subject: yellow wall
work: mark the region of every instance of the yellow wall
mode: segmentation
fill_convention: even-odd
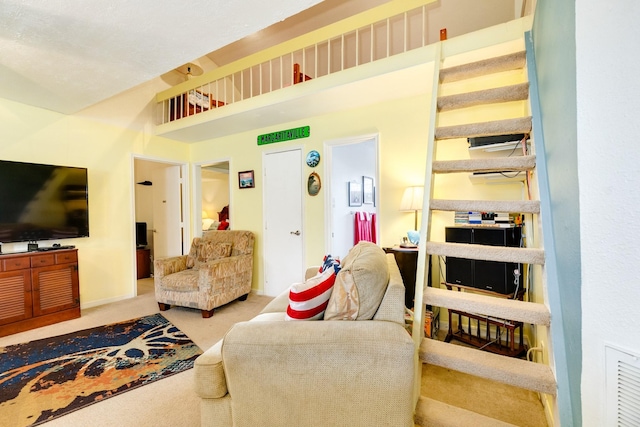
[[[223,157],[231,159],[231,212],[233,228],[250,230],[256,233],[256,260],[254,272],[254,289],[262,290],[263,277],[262,186],[262,153],[290,147],[302,147],[303,155],[312,149],[324,153],[323,142],[331,140],[376,133],[380,134],[380,181],[377,188],[380,202],[379,210],[380,244],[385,245],[397,244],[400,236],[413,226],[413,215],[397,211],[404,187],[422,183],[424,178],[428,108],[428,97],[422,96],[408,99],[382,103],[353,110],[330,114],[206,141],[192,145],[191,161],[195,163]],[[307,265],[320,263],[326,247],[324,231],[324,198],[304,195],[306,249]],[[308,125],[311,127],[311,137],[282,143],[257,146],[256,137],[261,134]],[[255,188],[239,190],[235,184],[238,171],[254,170],[256,178]],[[324,178],[324,162],[315,170]]]
[[[81,304],[85,307],[105,303],[133,295],[135,280],[134,250],[132,153],[136,153],[185,162],[188,156],[188,145],[160,138],[147,136],[143,133],[119,128],[76,116],[68,116],[6,100],[0,98],[0,159],[7,160],[75,166],[88,168],[90,237],[65,240],[60,243],[74,245],[78,248]],[[26,250],[26,243],[3,244],[3,252]]]

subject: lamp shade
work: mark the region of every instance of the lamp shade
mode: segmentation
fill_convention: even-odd
[[[417,230],[417,214],[419,210],[422,210],[423,204],[423,199],[424,187],[420,186],[413,186],[405,189],[402,199],[400,207],[400,211],[414,211],[414,230]]]
[[[400,211],[413,211],[422,210],[423,204],[423,194],[424,190],[422,186],[413,186],[405,189],[402,199],[400,207]]]

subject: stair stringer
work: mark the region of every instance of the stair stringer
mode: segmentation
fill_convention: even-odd
[[[421,219],[418,258],[416,270],[416,277],[414,301],[414,307],[424,307],[424,290],[430,271],[426,249],[423,243],[429,240],[430,236],[431,210],[428,205],[433,197],[432,172],[432,166],[435,159],[435,146],[433,142],[435,140],[437,109],[437,102],[440,84],[440,74],[442,51],[442,41],[436,43],[435,49],[429,123],[427,155],[425,171],[424,189],[430,188],[429,193],[423,196],[423,214]],[[419,356],[420,347],[424,333],[423,326],[425,317],[425,309],[415,310],[412,331],[415,351],[414,360],[414,408],[417,404],[420,396],[422,372],[422,363]]]
[[[437,141],[452,138],[492,135],[504,133],[523,133],[530,134],[536,122],[533,117],[526,117],[469,125],[437,127],[438,113],[432,105],[425,175],[425,194],[422,219],[416,284],[415,307],[423,307],[427,304],[453,309],[471,304],[474,308],[480,308],[482,304],[481,298],[474,301],[465,300],[465,296],[454,298],[444,292],[425,290],[425,285],[429,272],[429,254],[463,254],[472,259],[483,259],[500,261],[515,260],[529,264],[539,264],[542,268],[542,280],[544,284],[547,271],[545,264],[546,257],[545,250],[537,248],[528,248],[518,251],[495,248],[490,251],[480,251],[467,245],[445,244],[431,241],[431,232],[430,228],[433,210],[457,210],[462,205],[468,204],[482,206],[493,203],[502,206],[509,206],[504,202],[434,200],[434,174],[474,171],[474,168],[504,170],[501,166],[517,167],[521,170],[534,171],[537,165],[535,155],[524,156],[525,159],[498,161],[488,166],[484,164],[479,165],[473,160],[467,160],[448,162],[436,161]],[[525,366],[539,371],[543,387],[532,384],[526,388],[555,396],[557,387],[556,378],[551,366],[495,355],[487,358],[493,360],[493,368],[487,368],[478,363],[479,376],[494,379],[509,378],[509,371]],[[521,303],[517,301],[510,301],[506,304],[517,303],[512,309],[514,318],[520,318],[527,323],[548,327],[551,317],[546,303]],[[454,352],[447,350],[451,344],[440,343],[444,346],[429,346],[430,339],[421,339],[423,351],[418,353],[419,358],[424,362],[455,369],[460,364],[443,361],[453,359]],[[522,212],[535,216],[537,221],[546,216],[541,214],[542,207],[538,201],[524,201]],[[423,335],[422,325],[424,321],[424,310],[416,310],[413,326],[414,341]],[[429,412],[418,406],[416,412],[416,421],[423,425],[436,425],[424,417]],[[440,93],[440,80],[433,85],[432,100]],[[462,361],[467,364],[473,364],[474,359],[488,359],[478,354],[477,358],[471,355]],[[416,394],[419,406],[430,400],[419,396],[419,387]],[[416,382],[419,386],[422,368],[418,365]],[[439,50],[436,68],[441,66],[443,59]],[[470,132],[470,126],[481,127],[480,132]],[[422,353],[428,348],[437,353],[429,354]],[[474,250],[478,253],[486,252],[479,256],[468,252]],[[470,355],[483,351],[478,350],[469,350]],[[498,372],[501,365],[506,369],[503,373]],[[544,155],[543,146],[539,147],[540,155]],[[515,56],[525,56],[524,51]],[[538,115],[540,110],[531,109]],[[490,314],[497,308],[487,310]],[[449,356],[443,358],[438,352]],[[454,246],[467,246],[463,248]]]
[[[551,414],[559,420],[559,425],[574,426],[574,410],[580,409],[580,392],[579,377],[577,386],[572,383],[569,373],[570,360],[567,353],[566,342],[562,326],[564,324],[558,276],[550,193],[549,178],[545,154],[545,143],[542,123],[540,119],[532,121],[533,131],[536,136],[536,147],[539,152],[539,160],[537,160],[538,184],[540,201],[542,237],[546,255],[545,267],[543,272],[546,289],[548,305],[556,327],[549,326],[553,347],[550,351],[551,359],[550,363],[554,370],[558,387],[557,396],[557,413]],[[541,114],[540,100],[537,93],[538,88],[534,46],[531,31],[527,31],[525,35],[526,63],[530,84],[530,97],[531,111],[534,116],[540,118]],[[577,403],[572,402],[572,394],[577,399]]]

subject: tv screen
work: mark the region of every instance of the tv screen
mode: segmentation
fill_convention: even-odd
[[[4,243],[85,237],[89,237],[87,168],[82,168],[18,162],[0,160],[0,242]]]
[[[147,223],[145,222],[136,222],[136,246],[139,248],[147,246],[148,242],[147,241]]]

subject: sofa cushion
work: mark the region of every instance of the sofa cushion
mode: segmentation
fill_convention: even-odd
[[[302,283],[294,283],[289,290],[289,303],[286,313],[286,320],[318,320],[323,318],[334,284],[339,267],[337,265],[333,268],[328,268],[323,272],[309,279]]]
[[[199,274],[198,270],[192,269],[189,269],[165,276],[161,279],[161,288],[165,290],[184,292],[192,292],[198,290],[198,280]]]
[[[389,272],[385,253],[381,248],[371,242],[361,241],[351,249],[343,261],[341,269],[337,276],[335,286],[327,308],[325,312],[325,320],[369,320],[373,318],[384,296],[389,280]]]

